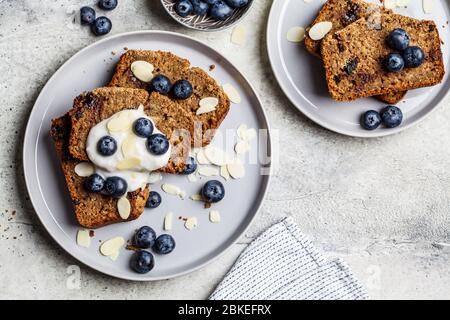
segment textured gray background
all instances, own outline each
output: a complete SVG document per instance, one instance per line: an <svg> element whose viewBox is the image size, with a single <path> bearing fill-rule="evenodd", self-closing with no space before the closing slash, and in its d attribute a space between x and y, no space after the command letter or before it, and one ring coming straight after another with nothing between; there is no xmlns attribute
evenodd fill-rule
<svg viewBox="0 0 450 320"><path fill-rule="evenodd" d="M450 245L435 245L450 242L449 194L450 190L450 107L448 100L428 119L416 127L393 137L371 140L352 139L329 132L313 124L298 112L284 96L273 77L267 57L264 34L271 0L258 0L243 23L247 25L248 41L245 47L239 48L229 42L231 30L216 33L193 32L176 25L161 8L158 0L121 0L118 9L108 14L114 25L112 34L133 30L160 29L181 32L195 37L213 46L235 63L254 85L263 101L272 127L280 131L280 165L276 168L268 196L260 213L247 235L227 253L214 263L201 270L182 278L154 283L132 283L109 278L82 266L79 289L68 274L77 263L53 242L36 218L26 193L21 166L21 148L26 122L34 101L45 83L62 63L83 47L97 40L88 30L71 23L70 10L94 1L68 1L0 0L0 180L0 298L27 298L32 299L55 298L87 299L106 298L146 298L161 299L206 298L240 253L254 236L285 215L292 215L306 234L331 257L343 257L368 288L372 298L450 298Z"/></svg>

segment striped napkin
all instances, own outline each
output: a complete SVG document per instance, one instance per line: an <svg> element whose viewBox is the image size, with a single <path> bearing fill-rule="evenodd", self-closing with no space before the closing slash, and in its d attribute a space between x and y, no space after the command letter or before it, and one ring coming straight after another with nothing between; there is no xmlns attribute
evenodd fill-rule
<svg viewBox="0 0 450 320"><path fill-rule="evenodd" d="M368 299L368 294L361 284L354 276L346 264L340 259L328 261L301 232L293 220L289 217L274 225L264 232L247 247L237 260L235 264L209 298L213 300L361 300Z"/></svg>

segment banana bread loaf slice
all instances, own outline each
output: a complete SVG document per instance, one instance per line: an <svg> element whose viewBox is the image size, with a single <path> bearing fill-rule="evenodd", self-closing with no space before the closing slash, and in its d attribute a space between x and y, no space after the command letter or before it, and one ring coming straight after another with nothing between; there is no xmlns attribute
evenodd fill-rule
<svg viewBox="0 0 450 320"><path fill-rule="evenodd" d="M71 116L67 114L62 117L53 120L50 134L54 141L57 154L60 160L62 169L73 204L76 218L80 225L86 228L98 228L110 224L120 222L135 220L143 213L145 204L149 195L149 188L141 189L128 193L127 197L130 202L131 208L131 212L129 218L124 220L120 217L117 207L117 199L97 193L90 193L85 190L83 186L84 179L75 173L75 168L81 161L71 156L68 149L71 129Z"/></svg>
<svg viewBox="0 0 450 320"><path fill-rule="evenodd" d="M369 20L362 18L337 32L326 36L322 43L321 50L326 72L326 78L330 94L336 101L351 101L359 98L396 92L435 85L441 82L445 73L438 29L433 21L423 21L395 14L382 14ZM410 34L410 45L421 47L425 54L424 64L416 68L406 68L396 73L387 72L383 67L382 61L388 54L394 52L386 44L386 39L390 32L397 28L402 28Z"/></svg>
<svg viewBox="0 0 450 320"><path fill-rule="evenodd" d="M146 61L154 66L154 75L162 74L168 77L172 83L183 79L187 80L192 84L193 90L193 95L189 98L185 100L178 100L156 93L151 93L149 101L151 111L154 116L165 114L158 110L163 102L162 109L169 110L166 106L170 104L172 109L169 113L184 115L187 119L180 121L178 129L188 130L192 138L191 145L202 146L208 145L212 139L215 131L220 125L225 118L230 108L230 101L220 85L206 72L200 68L191 66L189 61L179 57L169 52L144 50L129 50L121 56L109 86L114 87L134 88L147 89L149 84L136 78L131 70L132 63L136 61ZM218 104L215 110L201 115L197 115L200 100L208 97L213 97L219 100Z"/></svg>

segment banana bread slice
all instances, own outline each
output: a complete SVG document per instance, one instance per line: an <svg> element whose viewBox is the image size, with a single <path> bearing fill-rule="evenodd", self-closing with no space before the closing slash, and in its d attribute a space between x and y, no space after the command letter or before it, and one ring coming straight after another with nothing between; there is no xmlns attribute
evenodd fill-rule
<svg viewBox="0 0 450 320"><path fill-rule="evenodd" d="M441 48L441 43L437 27L433 21L423 21L395 14L382 14L370 20L362 18L336 33L327 35L322 42L321 50L326 72L326 78L330 94L336 101L351 101L359 98L402 91L435 85L441 82L445 73ZM382 62L385 57L394 50L386 46L386 39L389 33L396 28L402 28L410 34L410 45L421 47L425 54L425 62L417 68L406 68L397 73L390 73L384 70Z"/></svg>
<svg viewBox="0 0 450 320"><path fill-rule="evenodd" d="M143 213L145 204L149 195L149 188L141 189L128 193L127 197L131 205L131 212L128 220L123 220L118 213L117 204L117 199L97 193L90 193L84 190L83 184L84 178L78 176L75 172L75 166L81 162L70 155L68 148L71 129L71 116L67 114L59 118L52 120L51 132L50 133L54 141L57 154L60 160L62 169L73 204L76 218L80 225L86 228L98 228L110 224L120 222L135 220Z"/></svg>
<svg viewBox="0 0 450 320"><path fill-rule="evenodd" d="M230 108L230 101L220 85L206 72L200 68L191 66L189 61L179 57L169 52L144 50L129 50L121 56L109 86L114 87L134 88L147 89L148 83L142 82L134 76L131 70L131 64L136 61L145 61L151 63L154 67L154 75L162 74L168 77L172 83L182 79L186 79L192 84L194 91L193 95L189 98L185 100L177 100L155 93L151 93L149 101L151 112L150 116L158 116L168 112L161 112L158 108L162 108L172 114L181 114L185 116L185 120L179 122L180 127L177 128L189 131L191 138L191 145L202 146L206 146L211 142L215 131L220 125L225 118ZM214 111L199 115L195 114L199 107L199 101L207 97L214 97L219 99L218 105ZM170 111L166 106L170 104L172 108Z"/></svg>
<svg viewBox="0 0 450 320"><path fill-rule="evenodd" d="M360 0L328 0L323 6L318 15L310 26L308 30L314 25L320 22L327 21L332 22L333 26L330 32L331 35L363 17L367 17L381 12L386 13L392 13L392 11L383 7ZM307 32L304 40L306 49L312 54L320 58L321 58L321 40L314 40L309 37L309 33ZM376 98L389 104L396 104L402 100L406 94L406 90L399 92L395 92L378 96Z"/></svg>

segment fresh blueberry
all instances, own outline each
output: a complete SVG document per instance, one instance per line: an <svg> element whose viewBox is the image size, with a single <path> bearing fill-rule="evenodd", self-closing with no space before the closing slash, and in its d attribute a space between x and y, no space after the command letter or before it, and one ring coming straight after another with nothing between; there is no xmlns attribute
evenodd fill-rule
<svg viewBox="0 0 450 320"><path fill-rule="evenodd" d="M233 8L241 8L249 4L249 0L225 0L228 5Z"/></svg>
<svg viewBox="0 0 450 320"><path fill-rule="evenodd" d="M171 87L171 83L169 78L163 75L156 75L151 81L149 85L149 91L152 92L157 92L166 95L170 92Z"/></svg>
<svg viewBox="0 0 450 320"><path fill-rule="evenodd" d="M117 143L115 139L113 137L109 136L104 136L99 140L97 145L97 149L100 154L104 156L110 156L114 154L117 150Z"/></svg>
<svg viewBox="0 0 450 320"><path fill-rule="evenodd" d="M391 53L385 58L383 62L385 69L389 72L399 72L404 69L405 63L402 56L403 55L401 55L397 53Z"/></svg>
<svg viewBox="0 0 450 320"><path fill-rule="evenodd" d="M201 191L201 193L206 202L212 203L216 203L220 201L224 198L225 194L225 189L223 185L220 181L215 180L211 180L206 183L203 187Z"/></svg>
<svg viewBox="0 0 450 320"><path fill-rule="evenodd" d="M169 147L169 142L166 137L162 134L157 133L159 134L152 134L147 140L147 148L149 152L155 155L162 155L166 153L168 151Z"/></svg>
<svg viewBox="0 0 450 320"><path fill-rule="evenodd" d="M123 179L119 177L110 177L106 179L104 190L109 196L116 198L120 198L126 194L128 186L126 181Z"/></svg>
<svg viewBox="0 0 450 320"><path fill-rule="evenodd" d="M204 0L205 2L211 5L214 4L220 0Z"/></svg>
<svg viewBox="0 0 450 320"><path fill-rule="evenodd" d="M153 132L154 128L153 124L150 119L144 118L143 117L136 120L133 127L134 129L134 133L138 136L144 138L148 138Z"/></svg>
<svg viewBox="0 0 450 320"><path fill-rule="evenodd" d="M369 130L374 130L380 126L381 122L381 118L380 114L377 111L371 110L366 112L361 116L361 125L364 129Z"/></svg>
<svg viewBox="0 0 450 320"><path fill-rule="evenodd" d="M97 193L103 190L105 184L105 180L99 175L97 174L93 174L91 175L85 179L84 184L84 186L87 191Z"/></svg>
<svg viewBox="0 0 450 320"><path fill-rule="evenodd" d="M149 252L144 250L139 250L141 251L136 251L132 256L130 263L130 267L136 272L141 274L145 274L151 271L154 267L154 259L153 255Z"/></svg>
<svg viewBox="0 0 450 320"><path fill-rule="evenodd" d="M211 6L209 14L213 19L222 21L225 20L232 15L233 11L233 9L223 1L222 0L218 0L212 5Z"/></svg>
<svg viewBox="0 0 450 320"><path fill-rule="evenodd" d="M111 31L112 27L112 23L110 19L106 17L102 16L97 18L96 18L92 25L91 26L93 31L95 35L100 36L108 34Z"/></svg>
<svg viewBox="0 0 450 320"><path fill-rule="evenodd" d="M158 207L161 203L162 201L161 196L158 192L154 191L150 191L149 196L146 203L146 207L149 208L153 209Z"/></svg>
<svg viewBox="0 0 450 320"><path fill-rule="evenodd" d="M409 35L405 30L398 28L392 31L388 36L387 41L388 45L393 49L401 51L405 50L409 45L410 39Z"/></svg>
<svg viewBox="0 0 450 320"><path fill-rule="evenodd" d="M188 99L193 93L193 88L190 82L186 80L177 80L172 87L172 93L174 98L177 99L181 100Z"/></svg>
<svg viewBox="0 0 450 320"><path fill-rule="evenodd" d="M185 170L184 169L183 174L187 175L191 174L195 172L197 168L197 164L194 158L193 157L189 157L187 160Z"/></svg>
<svg viewBox="0 0 450 320"><path fill-rule="evenodd" d="M397 107L393 106L386 106L381 112L381 118L384 125L389 128L393 128L399 126L402 122L403 118L403 114L401 110Z"/></svg>
<svg viewBox="0 0 450 320"><path fill-rule="evenodd" d="M171 236L167 234L163 234L163 235L158 236L153 247L156 253L161 254L168 254L172 252L175 248L176 244L174 238Z"/></svg>
<svg viewBox="0 0 450 320"><path fill-rule="evenodd" d="M147 248L151 248L155 243L156 238L156 234L154 230L150 227L146 226L144 226L140 228L140 229L136 231L134 239L134 244L140 248L147 249Z"/></svg>
<svg viewBox="0 0 450 320"><path fill-rule="evenodd" d="M96 13L94 9L88 6L85 6L81 8L80 11L81 24L89 24L93 23L96 17Z"/></svg>
<svg viewBox="0 0 450 320"><path fill-rule="evenodd" d="M409 47L405 50L402 53L405 64L406 67L410 68L414 68L418 67L423 64L425 57L425 55L422 49L416 46L411 46L413 47Z"/></svg>
<svg viewBox="0 0 450 320"><path fill-rule="evenodd" d="M105 10L112 10L116 8L118 4L118 0L100 0L98 3L99 7Z"/></svg>
<svg viewBox="0 0 450 320"><path fill-rule="evenodd" d="M209 9L209 5L207 2L200 0L190 0L193 6L193 12L195 15L199 15L202 16L207 14Z"/></svg>
<svg viewBox="0 0 450 320"><path fill-rule="evenodd" d="M189 15L193 12L194 8L192 3L188 0L179 0L175 5L174 7L177 14L182 17L185 17Z"/></svg>

